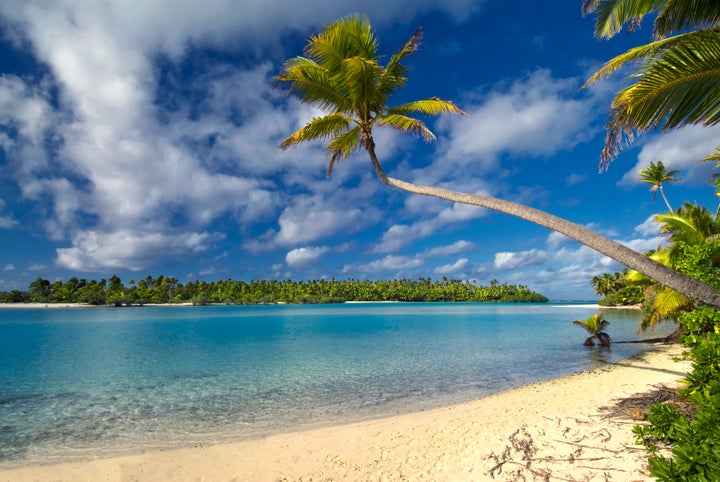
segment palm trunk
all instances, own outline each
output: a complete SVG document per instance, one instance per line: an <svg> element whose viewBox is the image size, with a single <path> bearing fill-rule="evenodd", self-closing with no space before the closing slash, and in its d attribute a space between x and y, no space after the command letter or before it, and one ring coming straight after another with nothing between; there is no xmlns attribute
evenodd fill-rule
<svg viewBox="0 0 720 482"><path fill-rule="evenodd" d="M650 258L606 237L600 235L584 227L553 215L521 204L488 196L469 194L431 186L418 185L388 177L384 172L376 156L371 139L366 148L378 176L384 184L412 193L439 198L459 203L483 207L521 218L565 235L599 252L628 267L633 269L682 294L720 309L720 294L712 287L655 261Z"/></svg>
<svg viewBox="0 0 720 482"><path fill-rule="evenodd" d="M663 199L663 200L668 208L669 212L674 212L674 211L670 205L662 187L661 185L659 188L659 189L661 196Z"/></svg>

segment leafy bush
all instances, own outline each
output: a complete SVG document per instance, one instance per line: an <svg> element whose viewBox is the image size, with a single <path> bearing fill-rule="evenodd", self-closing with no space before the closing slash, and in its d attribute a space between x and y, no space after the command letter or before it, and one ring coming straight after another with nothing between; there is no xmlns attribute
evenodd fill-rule
<svg viewBox="0 0 720 482"><path fill-rule="evenodd" d="M679 319L685 330L684 342L691 350L690 354L693 360L692 369L686 378L687 386L679 391L695 406L696 412L693 416L685 416L673 407L665 405L652 405L648 415L649 426L635 426L634 432L639 443L645 444L653 452L660 444L672 447L672 457L652 456L649 460L652 475L662 481L720 481L720 385L720 312L707 306L682 315Z"/></svg>

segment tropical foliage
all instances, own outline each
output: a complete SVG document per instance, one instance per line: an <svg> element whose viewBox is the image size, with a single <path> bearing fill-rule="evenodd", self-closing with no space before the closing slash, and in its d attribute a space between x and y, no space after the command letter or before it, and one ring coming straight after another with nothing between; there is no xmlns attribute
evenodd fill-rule
<svg viewBox="0 0 720 482"><path fill-rule="evenodd" d="M595 34L598 38L607 39L619 33L626 24L629 30L637 29L647 15L655 15L652 42L632 49L610 60L587 81L587 86L631 64L634 68L627 78L627 86L618 92L612 102L605 145L601 155L600 168L604 169L616 156L626 142L631 142L636 134L654 130L666 130L692 124L714 125L720 122L720 2L714 0L584 0L583 14L596 13Z"/></svg>
<svg viewBox="0 0 720 482"><path fill-rule="evenodd" d="M352 301L456 302L547 302L547 298L521 285L512 285L494 280L487 286L480 286L470 282L449 279L435 280L425 278L415 281L405 279L397 280L374 281L350 279L346 280L283 281L271 280L252 281L248 282L228 280L210 282L198 281L182 284L176 278L161 275L155 278L148 276L137 283L132 279L126 287L116 275L106 280L89 280L73 278L52 283L40 277L31 283L27 292L14 291L1 294L5 302L71 303L85 303L95 305L139 305L159 303L230 304L291 303L330 303Z"/></svg>
<svg viewBox="0 0 720 482"><path fill-rule="evenodd" d="M596 342L600 347L609 347L611 341L610 337L606 332L602 331L609 325L608 321L602 318L603 314L601 310L584 320L575 320L573 323L583 327L591 336L586 339L583 346L595 346Z"/></svg>
<svg viewBox="0 0 720 482"><path fill-rule="evenodd" d="M358 150L366 151L377 175L383 183L409 192L491 209L524 219L561 233L584 244L613 259L695 299L720 307L720 294L715 289L655 261L619 243L598 234L584 227L528 206L488 196L458 192L442 188L414 184L387 176L376 154L373 133L374 127L389 127L431 140L435 137L425 124L412 115L432 116L446 113L465 114L451 102L434 97L393 106L386 105L393 93L405 85L407 69L401 62L419 48L422 30L418 29L400 50L391 56L385 66L381 65L377 39L367 19L358 15L350 15L332 23L322 32L309 38L304 55L288 60L277 78L278 84L301 101L320 109L324 113L314 118L283 141L279 146L285 150L307 141L324 140L329 161L327 172L331 173L336 164Z"/></svg>
<svg viewBox="0 0 720 482"><path fill-rule="evenodd" d="M687 385L679 391L693 406L694 410L682 412L670 405L658 404L651 406L647 419L648 425L634 427L634 432L639 443L644 444L654 453L661 447L671 448L671 457L655 455L648 458L652 475L661 481L709 481L720 480L720 402L720 313L709 306L681 315L680 322L684 328L684 344L689 347L692 360L692 369L686 378Z"/></svg>

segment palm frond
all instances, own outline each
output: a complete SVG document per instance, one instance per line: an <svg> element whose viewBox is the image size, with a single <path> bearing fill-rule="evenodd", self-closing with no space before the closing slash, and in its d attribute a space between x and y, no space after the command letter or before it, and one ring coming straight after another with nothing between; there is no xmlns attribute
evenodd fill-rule
<svg viewBox="0 0 720 482"><path fill-rule="evenodd" d="M412 36L400 50L391 56L378 82L378 90L387 96L394 91L404 86L407 80L406 75L408 68L400 62L408 56L417 51L422 40L423 36L422 28L418 27Z"/></svg>
<svg viewBox="0 0 720 482"><path fill-rule="evenodd" d="M589 78L581 88L585 88L607 77L626 65L637 63L642 61L647 62L653 59L660 52L676 43L683 41L685 35L676 36L654 41L631 49L624 53L617 56L605 63L605 65Z"/></svg>
<svg viewBox="0 0 720 482"><path fill-rule="evenodd" d="M381 69L375 61L356 56L349 58L343 60L338 75L345 88L345 94L350 102L355 106L363 105L367 108L384 105L385 101L384 97L378 98L375 87L377 80L381 73ZM369 121L370 112L362 112L363 121Z"/></svg>
<svg viewBox="0 0 720 482"><path fill-rule="evenodd" d="M655 21L654 30L655 35L660 37L668 35L674 32L703 29L720 26L720 3L716 0L668 0L667 5L658 15Z"/></svg>
<svg viewBox="0 0 720 482"><path fill-rule="evenodd" d="M275 78L278 84L289 94L297 95L301 101L317 106L323 109L333 110L338 109L346 110L348 105L347 100L325 68L319 65L311 59L303 57L297 57L287 61L279 75Z"/></svg>
<svg viewBox="0 0 720 482"><path fill-rule="evenodd" d="M411 117L399 114L388 114L377 119L377 124L380 125L392 127L402 132L406 132L418 136L422 136L425 141L428 142L434 141L436 137L425 125L422 121Z"/></svg>
<svg viewBox="0 0 720 482"><path fill-rule="evenodd" d="M353 57L362 57L369 60L376 60L378 42L366 16L357 14L351 14L337 20L331 24L321 33L311 36L305 49L306 55L315 60L329 71L334 72L340 69L341 64L345 59Z"/></svg>
<svg viewBox="0 0 720 482"><path fill-rule="evenodd" d="M280 149L287 149L295 146L303 142L320 139L325 139L337 136L348 129L351 123L351 119L340 113L336 113L318 117L315 117L304 126L283 141L280 145Z"/></svg>
<svg viewBox="0 0 720 482"><path fill-rule="evenodd" d="M694 301L676 291L661 285L657 285L655 294L641 321L640 331L654 328L661 320L675 320L682 312L691 310L694 306Z"/></svg>
<svg viewBox="0 0 720 482"><path fill-rule="evenodd" d="M327 177L331 176L333 168L341 161L347 157L353 152L359 148L360 144L360 128L357 126L332 138L326 145L327 152L330 159L326 173Z"/></svg>
<svg viewBox="0 0 720 482"><path fill-rule="evenodd" d="M621 149L625 141L631 142L635 132L643 132L653 129L665 130L690 124L714 125L720 122L720 29L686 34L683 40L662 51L648 66L629 78L636 82L619 92L613 101L605 147L601 155L601 170L606 167Z"/></svg>
<svg viewBox="0 0 720 482"><path fill-rule="evenodd" d="M387 109L388 114L409 114L418 113L429 116L434 116L446 113L450 113L464 116L468 115L452 102L434 97L426 99L410 102L392 107Z"/></svg>
<svg viewBox="0 0 720 482"><path fill-rule="evenodd" d="M585 0L583 4L582 11L583 15L587 15L591 13L596 13L595 34L596 38L611 38L623 29L624 24L628 24L628 30L632 31L639 27L641 22L645 15L660 10L668 0Z"/></svg>

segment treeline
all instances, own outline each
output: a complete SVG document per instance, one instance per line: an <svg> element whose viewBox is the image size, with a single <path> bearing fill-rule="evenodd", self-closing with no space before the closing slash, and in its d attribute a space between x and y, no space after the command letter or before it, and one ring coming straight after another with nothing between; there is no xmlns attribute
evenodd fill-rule
<svg viewBox="0 0 720 482"><path fill-rule="evenodd" d="M5 302L72 303L124 306L165 303L230 304L291 303L295 304L336 303L351 301L453 302L547 302L548 298L525 287L492 281L489 286L479 286L471 282L445 279L434 281L425 277L415 281L405 279L399 280L371 281L351 279L343 280L286 281L268 280L244 282L230 279L210 282L196 281L182 284L176 278L161 275L155 278L149 276L137 282L131 279L126 286L117 275L107 279L91 280L72 278L66 281L51 282L40 277L31 283L27 291L16 290L2 293L1 297Z"/></svg>

